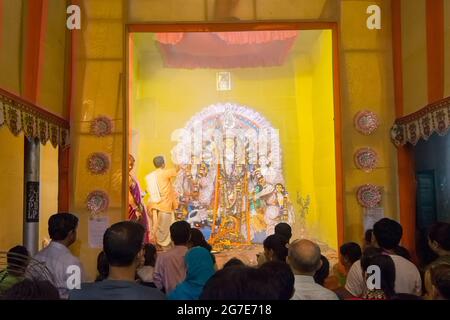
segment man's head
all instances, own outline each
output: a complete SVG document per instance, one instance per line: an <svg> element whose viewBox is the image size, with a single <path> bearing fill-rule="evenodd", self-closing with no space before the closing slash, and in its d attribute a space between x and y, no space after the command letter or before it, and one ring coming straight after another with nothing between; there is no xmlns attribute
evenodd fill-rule
<svg viewBox="0 0 450 320"><path fill-rule="evenodd" d="M373 231L373 229L367 229L364 234L364 240L363 249L367 247L372 245Z"/></svg>
<svg viewBox="0 0 450 320"><path fill-rule="evenodd" d="M381 248L387 250L392 250L398 246L402 237L402 226L397 222L391 219L387 218L383 218L374 224L373 231L373 240L376 245Z"/></svg>
<svg viewBox="0 0 450 320"><path fill-rule="evenodd" d="M287 240L285 237L275 234L269 236L265 239L263 243L264 251L265 256L267 261L278 261L285 262L288 253L287 244Z"/></svg>
<svg viewBox="0 0 450 320"><path fill-rule="evenodd" d="M294 288L295 278L293 273L290 267L286 262L275 261L271 261L263 264L259 269L266 274L265 278L278 294L278 300L289 300L293 295L295 290Z"/></svg>
<svg viewBox="0 0 450 320"><path fill-rule="evenodd" d="M153 163L156 168L164 168L165 166L165 161L163 156L157 156L153 159Z"/></svg>
<svg viewBox="0 0 450 320"><path fill-rule="evenodd" d="M15 275L23 275L28 264L29 258L29 253L26 247L19 245L10 249L7 254L7 266L8 272L9 272Z"/></svg>
<svg viewBox="0 0 450 320"><path fill-rule="evenodd" d="M191 228L189 223L185 221L175 221L170 227L170 232L171 238L175 246L176 245L187 245L190 239L190 236Z"/></svg>
<svg viewBox="0 0 450 320"><path fill-rule="evenodd" d="M321 265L321 252L319 246L311 241L304 239L295 241L289 246L288 262L293 269L294 273L301 275L308 275L312 276L316 273L314 272L319 269Z"/></svg>
<svg viewBox="0 0 450 320"><path fill-rule="evenodd" d="M103 239L103 248L109 265L113 267L129 267L134 265L137 266L143 255L143 245L145 230L143 226L137 223L129 221L124 221L115 224L108 228L105 233Z"/></svg>
<svg viewBox="0 0 450 320"><path fill-rule="evenodd" d="M352 242L347 242L349 243L344 243L340 248L340 254L341 262L344 266L349 268L355 262L361 258L362 252L361 248L358 243Z"/></svg>
<svg viewBox="0 0 450 320"><path fill-rule="evenodd" d="M315 271L314 278L315 282L323 286L327 277L329 276L330 264L328 258L323 255L321 255L321 265L319 269Z"/></svg>
<svg viewBox="0 0 450 320"><path fill-rule="evenodd" d="M286 223L282 222L283 223L278 223L275 227L274 232L275 234L280 235L286 238L287 242L289 242L292 236L292 230L290 225Z"/></svg>
<svg viewBox="0 0 450 320"><path fill-rule="evenodd" d="M78 218L74 215L70 213L58 213L53 215L49 218L48 225L48 232L50 237L53 241L57 241L61 242L68 247L76 241L77 232L76 234L78 223Z"/></svg>
<svg viewBox="0 0 450 320"><path fill-rule="evenodd" d="M440 254L448 254L450 251L450 223L438 222L431 227L429 233L429 246L435 253Z"/></svg>

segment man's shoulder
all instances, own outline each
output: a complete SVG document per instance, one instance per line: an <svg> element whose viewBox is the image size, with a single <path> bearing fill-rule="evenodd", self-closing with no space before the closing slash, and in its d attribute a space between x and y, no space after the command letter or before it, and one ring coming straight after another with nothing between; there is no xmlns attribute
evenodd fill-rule
<svg viewBox="0 0 450 320"><path fill-rule="evenodd" d="M136 287L142 297L147 298L153 300L164 300L167 298L166 297L159 289L142 285L138 284L137 283Z"/></svg>
<svg viewBox="0 0 450 320"><path fill-rule="evenodd" d="M116 300L114 299L145 300L165 300L166 298L162 292L155 288L148 287L132 282L126 283L123 281L99 281L101 282L89 283L83 283L80 290L75 289L71 291L69 300L98 300L109 299Z"/></svg>
<svg viewBox="0 0 450 320"><path fill-rule="evenodd" d="M391 255L391 257L396 267L402 270L402 272L406 271L410 271L416 273L416 272L419 273L417 266L413 263L405 258L401 256L395 255Z"/></svg>

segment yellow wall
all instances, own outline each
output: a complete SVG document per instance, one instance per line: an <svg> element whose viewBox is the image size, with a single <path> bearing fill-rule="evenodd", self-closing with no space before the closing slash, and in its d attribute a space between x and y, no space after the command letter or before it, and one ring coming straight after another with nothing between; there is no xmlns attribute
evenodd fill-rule
<svg viewBox="0 0 450 320"><path fill-rule="evenodd" d="M23 191L23 164L24 142L23 133L15 138L5 126L0 129L0 146L9 146L0 150L0 163L1 177L3 182L0 186L0 250L22 243ZM66 16L66 11L65 1L51 0L49 3L44 40L42 44L44 56L42 60L40 86L36 103L41 107L60 116L65 116L64 91L65 38L66 34L65 22ZM23 49L27 40L27 32L28 2L19 0L7 0L2 2L2 15L0 19L0 87L21 96L25 78L28 74L24 67L26 55ZM45 146L41 146L41 163L40 245L44 236L48 238L47 229L47 222L49 215L57 211L58 177L58 151L49 143Z"/></svg>
<svg viewBox="0 0 450 320"><path fill-rule="evenodd" d="M445 49L444 64L445 70L444 74L445 80L444 93L444 97L446 97L450 96L450 0L444 0L444 24L445 30L444 37L445 35L444 41Z"/></svg>
<svg viewBox="0 0 450 320"><path fill-rule="evenodd" d="M109 216L111 224L123 220L126 206L123 201L122 188L122 166L127 158L123 149L123 91L125 84L123 57L123 34L125 19L122 12L123 6L123 0L93 1L86 0L80 2L82 14L82 29L73 33L75 50L72 100L73 108L71 114L71 171L72 177L70 200L70 210L78 214L80 219L78 233L78 241L72 250L81 258L89 278L93 278L96 273L96 260L99 249L90 248L88 241L88 222L90 214L86 208L86 197L91 191L99 189L108 193L110 202L108 210L104 214ZM86 165L87 157L91 152L105 152L110 156L111 164L109 171L105 175L95 176L88 173ZM114 120L114 135L102 138L98 138L89 134L90 121L100 115L105 115Z"/></svg>
<svg viewBox="0 0 450 320"><path fill-rule="evenodd" d="M58 200L58 149L54 148L49 142L45 146L41 145L40 148L40 210L39 237L39 248L42 248L43 239L49 240L48 229L48 220L51 215L57 212L58 208L57 198Z"/></svg>
<svg viewBox="0 0 450 320"><path fill-rule="evenodd" d="M2 3L4 15L0 17L0 65L0 87L15 93L20 93L20 76L21 54L21 46L22 6L22 0L13 1L9 0Z"/></svg>
<svg viewBox="0 0 450 320"><path fill-rule="evenodd" d="M320 36L312 54L313 65L312 76L312 115L314 127L314 147L313 158L314 178L317 201L317 213L318 217L315 228L319 237L334 248L337 248L336 185L335 155L334 112L332 66L332 36L331 31L325 31Z"/></svg>
<svg viewBox="0 0 450 320"><path fill-rule="evenodd" d="M296 197L298 192L304 196L308 194L312 196L312 207L308 221L310 225L311 236L326 242L333 247L337 248L335 192L334 145L331 30L320 35L314 47L310 48L310 56L298 58L293 52L291 57L283 66L270 68L244 68L231 70L232 91L216 91L216 69L200 69L192 70L163 68L160 55L153 49L154 43L152 34L135 34L134 98L132 117L132 123L134 142L131 147L137 160L136 166L138 179L144 183L144 176L154 169L151 159L160 153L170 160L170 151L176 143L169 139L176 128L183 128L186 122L196 113L211 104L222 102L232 102L247 106L262 114L279 131L283 153L283 168L287 189L291 196L291 200L297 208ZM307 32L300 31L299 40ZM307 83L303 86L304 78Z"/></svg>
<svg viewBox="0 0 450 320"><path fill-rule="evenodd" d="M343 142L342 149L343 155L345 202L344 229L345 241L362 241L364 216L364 210L357 202L356 191L361 184L372 183L384 187L382 205L386 216L398 219L399 215L398 206L398 184L396 150L390 140L389 131L395 116L395 109L393 91L392 49L391 26L391 10L390 1L341 1L340 32L341 30L340 55L342 118ZM379 116L380 126L376 132L370 136L363 136L354 129L354 117L357 112L365 109L371 110ZM366 173L356 168L353 157L356 149L369 146L375 149L379 156L379 166L371 173ZM367 6L375 3L380 6L382 13L382 30L370 30L365 27L368 15L364 14Z"/></svg>
<svg viewBox="0 0 450 320"><path fill-rule="evenodd" d="M22 136L17 137L13 136L7 127L4 126L0 128L0 212L0 251L6 251L12 247L22 243L23 215L23 155L24 141Z"/></svg>
<svg viewBox="0 0 450 320"><path fill-rule="evenodd" d="M41 86L38 95L37 104L42 106L57 115L62 117L67 118L65 102L64 98L65 92L65 66L66 26L66 1L56 0L49 0L45 38L44 36L43 51L44 58L42 68Z"/></svg>
<svg viewBox="0 0 450 320"><path fill-rule="evenodd" d="M403 86L404 114L410 114L422 108L428 104L427 73L427 55L426 24L426 0L415 0L415 1L401 0L402 20L402 44L403 66Z"/></svg>

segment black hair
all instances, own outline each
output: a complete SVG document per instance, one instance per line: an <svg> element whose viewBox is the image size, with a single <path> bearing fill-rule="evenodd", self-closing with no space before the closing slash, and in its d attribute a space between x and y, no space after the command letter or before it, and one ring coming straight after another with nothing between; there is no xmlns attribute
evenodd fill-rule
<svg viewBox="0 0 450 320"><path fill-rule="evenodd" d="M244 262L243 262L239 259L234 257L227 261L223 266L223 268L235 267L244 266L245 266Z"/></svg>
<svg viewBox="0 0 450 320"><path fill-rule="evenodd" d="M439 222L432 225L429 232L429 239L433 241L436 241L443 250L450 251L450 223Z"/></svg>
<svg viewBox="0 0 450 320"><path fill-rule="evenodd" d="M260 268L259 267L260 271L264 272L269 283L278 293L278 300L289 300L293 296L294 290L294 286L295 278L293 273L290 267L286 262L276 261L265 262Z"/></svg>
<svg viewBox="0 0 450 320"><path fill-rule="evenodd" d="M137 255L142 248L144 238L145 230L143 226L137 223L129 221L123 221L113 225L106 230L103 239L103 246L109 265L119 267L130 266L134 261Z"/></svg>
<svg viewBox="0 0 450 320"><path fill-rule="evenodd" d="M280 261L285 262L288 254L287 241L285 237L275 234L269 236L264 240L263 245L265 249L273 250L274 253L277 260Z"/></svg>
<svg viewBox="0 0 450 320"><path fill-rule="evenodd" d="M154 156L153 163L156 168L161 168L165 163L164 157L162 156L156 156L155 158Z"/></svg>
<svg viewBox="0 0 450 320"><path fill-rule="evenodd" d="M450 300L450 264L443 263L436 265L430 269L431 282L438 290L441 297L447 300Z"/></svg>
<svg viewBox="0 0 450 320"><path fill-rule="evenodd" d="M315 282L323 286L326 278L329 276L330 264L328 259L323 255L321 255L321 267L315 272L314 277Z"/></svg>
<svg viewBox="0 0 450 320"><path fill-rule="evenodd" d="M374 256L379 255L383 253L383 251L381 248L375 247L367 247L363 252L360 261L362 269L365 266L369 266L370 259Z"/></svg>
<svg viewBox="0 0 450 320"><path fill-rule="evenodd" d="M239 267L230 267L222 269L216 272L207 282L200 297L200 300L276 300L279 298L279 294L271 281L267 281L266 272L253 268L245 266Z"/></svg>
<svg viewBox="0 0 450 320"><path fill-rule="evenodd" d="M361 248L358 243L352 242L347 242L349 243L344 243L340 248L340 254L345 257L346 257L348 261L352 264L357 261L361 258L362 252Z"/></svg>
<svg viewBox="0 0 450 320"><path fill-rule="evenodd" d="M398 246L402 237L403 231L402 227L397 221L387 218L383 218L375 223L373 229L373 233L376 240L378 244L378 246L384 249L389 250L393 249Z"/></svg>
<svg viewBox="0 0 450 320"><path fill-rule="evenodd" d="M78 218L74 215L70 213L56 213L49 218L48 225L48 231L49 235L52 240L57 241L65 240L71 231L75 231L78 225Z"/></svg>
<svg viewBox="0 0 450 320"><path fill-rule="evenodd" d="M187 244L190 238L191 230L190 224L188 222L184 221L175 221L170 227L170 232L171 238L175 245L183 245Z"/></svg>
<svg viewBox="0 0 450 320"><path fill-rule="evenodd" d="M97 261L97 267L98 275L96 279L95 280L96 282L101 281L102 281L108 278L109 274L109 264L106 255L104 251L102 251L98 254Z"/></svg>
<svg viewBox="0 0 450 320"><path fill-rule="evenodd" d="M381 289L384 293L388 299L395 295L395 282L396 276L395 265L392 258L386 254L376 254L369 257L367 256L361 260L361 265L364 272L366 272L370 266L378 266L380 270L380 283Z"/></svg>
<svg viewBox="0 0 450 320"><path fill-rule="evenodd" d="M373 233L373 229L367 229L364 234L364 240L366 244L370 245L372 240Z"/></svg>
<svg viewBox="0 0 450 320"><path fill-rule="evenodd" d="M286 223L282 222L276 225L274 229L274 233L281 236L285 237L288 243L289 243L290 240L292 236L292 230L290 225Z"/></svg>
<svg viewBox="0 0 450 320"><path fill-rule="evenodd" d="M7 254L7 268L9 272L14 274L17 275L23 275L25 272L27 264L28 266L29 257L29 253L26 247L19 245L10 249Z"/></svg>
<svg viewBox="0 0 450 320"><path fill-rule="evenodd" d="M59 300L60 298L58 290L51 282L47 280L43 281L39 280L24 279L23 281L17 283L10 288L4 292L3 299L6 300Z"/></svg>
<svg viewBox="0 0 450 320"><path fill-rule="evenodd" d="M200 229L195 228L191 228L190 231L190 237L189 241L193 247L199 246L204 248L208 250L209 251L213 250L212 249L211 245L206 241L204 236Z"/></svg>
<svg viewBox="0 0 450 320"><path fill-rule="evenodd" d="M144 249L144 254L145 260L144 265L146 266L150 266L154 267L156 263L157 252L156 248L153 244L147 243L149 244L145 244Z"/></svg>

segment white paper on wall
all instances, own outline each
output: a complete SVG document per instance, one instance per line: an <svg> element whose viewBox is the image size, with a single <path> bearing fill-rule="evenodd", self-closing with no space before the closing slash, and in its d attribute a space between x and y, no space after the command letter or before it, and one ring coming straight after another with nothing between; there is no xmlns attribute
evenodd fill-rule
<svg viewBox="0 0 450 320"><path fill-rule="evenodd" d="M384 208L380 207L376 208L365 208L364 211L364 230L372 229L374 224L381 219L384 218Z"/></svg>
<svg viewBox="0 0 450 320"><path fill-rule="evenodd" d="M103 236L106 230L109 226L109 218L105 216L101 216L103 217L94 217L90 218L88 224L89 224L88 228L89 232L88 239L90 248L102 248L103 246Z"/></svg>

